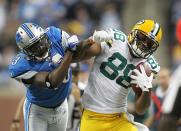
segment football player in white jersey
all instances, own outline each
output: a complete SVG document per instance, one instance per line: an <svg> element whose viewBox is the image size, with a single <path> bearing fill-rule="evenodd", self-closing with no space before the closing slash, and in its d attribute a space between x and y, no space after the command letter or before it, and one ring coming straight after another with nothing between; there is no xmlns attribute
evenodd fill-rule
<svg viewBox="0 0 181 131"><path fill-rule="evenodd" d="M128 94L131 89L131 83L136 84L142 91L142 95L136 95L135 109L138 114L143 114L150 105L151 97L151 93L153 74L149 78L146 74L142 65L141 68L141 72L135 69L136 65L137 65L141 62L145 62L149 65L152 72L156 74L159 71L160 67L157 63L152 55L156 50L159 45L162 36L162 32L159 24L152 20L142 20L135 25L129 35L127 36L119 30L113 29L98 31L94 33L92 37L89 38L92 43L94 43L86 52L82 57L78 56L80 60L87 59L91 57L95 56L93 67L90 73L87 86L85 89L83 96L83 102L84 108L83 115L81 121L80 131L146 131L149 129L147 127L139 123L134 122L132 116L127 111L127 98ZM136 75L131 75L133 69ZM101 41L105 40L105 42Z"/></svg>

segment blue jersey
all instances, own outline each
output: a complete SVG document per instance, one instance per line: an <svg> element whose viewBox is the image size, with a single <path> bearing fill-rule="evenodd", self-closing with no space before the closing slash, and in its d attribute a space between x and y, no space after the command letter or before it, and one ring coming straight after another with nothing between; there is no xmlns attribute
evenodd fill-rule
<svg viewBox="0 0 181 131"><path fill-rule="evenodd" d="M51 72L55 69L58 65L52 62L52 57L56 55L57 54L61 55L63 57L65 54L65 47L63 47L62 40L62 31L59 29L52 26L51 26L46 34L49 38L52 43L50 50L51 55L49 60L47 61L41 62L33 61L25 59L26 55L27 54L21 53L20 53L15 57L12 60L10 65L9 66L9 73L12 78L19 79L25 79L30 78L36 74L37 73L42 71ZM70 91L71 87L71 70L70 68L65 79L64 78L64 82L60 84L58 89L54 90L42 88L37 87L33 85L24 84L27 88L26 92L26 96L29 101L40 106L45 107L53 107L62 103L68 95Z"/></svg>

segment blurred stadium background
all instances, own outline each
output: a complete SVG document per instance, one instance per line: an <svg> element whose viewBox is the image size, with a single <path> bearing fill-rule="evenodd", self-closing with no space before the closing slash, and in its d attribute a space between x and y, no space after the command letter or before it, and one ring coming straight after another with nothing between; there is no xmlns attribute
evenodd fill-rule
<svg viewBox="0 0 181 131"><path fill-rule="evenodd" d="M9 131L11 122L15 113L18 102L25 92L24 86L9 78L7 71L8 64L10 59L18 52L15 41L15 33L18 26L23 23L29 21L34 22L40 25L45 28L51 25L58 27L72 34L76 34L82 39L86 38L92 34L94 30L109 28L114 28L121 29L127 35L137 21L144 19L152 19L156 21L161 25L163 33L162 41L158 50L154 55L159 63L161 67L166 67L173 71L181 61L181 47L177 40L176 35L176 26L177 22L181 16L181 0L111 0L0 0L0 117L0 131ZM83 82L86 81L87 75L90 68L90 62L83 62L81 67L82 75L81 79ZM22 124L20 131L23 131L24 125ZM23 120L20 121L23 123Z"/></svg>

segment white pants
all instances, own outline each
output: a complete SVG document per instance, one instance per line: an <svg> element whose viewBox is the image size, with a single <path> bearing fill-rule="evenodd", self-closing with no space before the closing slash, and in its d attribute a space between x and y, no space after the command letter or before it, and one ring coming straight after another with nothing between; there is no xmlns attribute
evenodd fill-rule
<svg viewBox="0 0 181 131"><path fill-rule="evenodd" d="M67 99L65 99L65 101L59 106L55 108L47 108L41 107L32 103L28 102L30 101L25 100L23 109L25 122L25 131L66 131L67 124L68 120L68 108Z"/></svg>

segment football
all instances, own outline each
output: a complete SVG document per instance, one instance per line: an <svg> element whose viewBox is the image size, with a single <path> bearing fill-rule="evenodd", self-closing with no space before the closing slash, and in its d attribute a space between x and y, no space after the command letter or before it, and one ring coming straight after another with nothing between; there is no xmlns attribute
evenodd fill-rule
<svg viewBox="0 0 181 131"><path fill-rule="evenodd" d="M144 65L143 66L147 75L148 76L152 75L151 74L151 71L149 65L144 63L145 62L143 62L139 63L136 67L137 71L138 69L140 73L141 72L140 65ZM137 87L136 88L136 84L131 84L131 86L133 90L137 96L140 96L142 92L141 88ZM136 75L135 72L132 71L132 75Z"/></svg>

